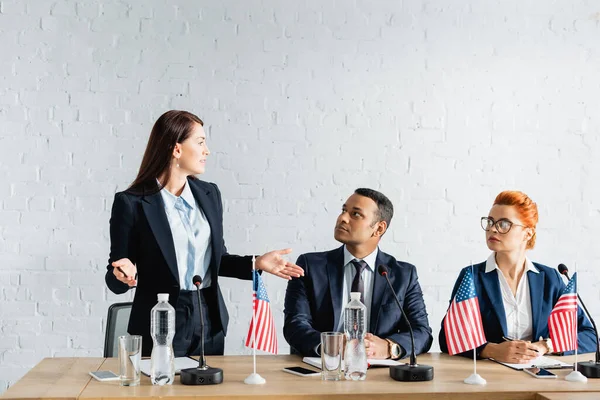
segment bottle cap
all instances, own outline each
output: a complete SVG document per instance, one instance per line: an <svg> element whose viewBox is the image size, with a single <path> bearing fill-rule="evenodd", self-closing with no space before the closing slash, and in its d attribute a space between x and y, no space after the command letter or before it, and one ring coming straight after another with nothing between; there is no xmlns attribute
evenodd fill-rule
<svg viewBox="0 0 600 400"><path fill-rule="evenodd" d="M160 293L157 295L159 303L161 301L168 302L169 298L169 294L167 293Z"/></svg>
<svg viewBox="0 0 600 400"><path fill-rule="evenodd" d="M359 292L350 292L351 300L356 300L360 301L361 297L361 293Z"/></svg>

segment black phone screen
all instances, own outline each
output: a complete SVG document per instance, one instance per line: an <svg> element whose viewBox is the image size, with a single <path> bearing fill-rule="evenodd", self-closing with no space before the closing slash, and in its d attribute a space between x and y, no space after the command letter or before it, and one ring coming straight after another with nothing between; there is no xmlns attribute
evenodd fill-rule
<svg viewBox="0 0 600 400"><path fill-rule="evenodd" d="M555 374L545 369L541 368L529 368L528 370L537 376L554 376Z"/></svg>
<svg viewBox="0 0 600 400"><path fill-rule="evenodd" d="M306 375L319 373L318 372L318 371L311 370L306 368L295 366L293 367L286 367L285 369Z"/></svg>

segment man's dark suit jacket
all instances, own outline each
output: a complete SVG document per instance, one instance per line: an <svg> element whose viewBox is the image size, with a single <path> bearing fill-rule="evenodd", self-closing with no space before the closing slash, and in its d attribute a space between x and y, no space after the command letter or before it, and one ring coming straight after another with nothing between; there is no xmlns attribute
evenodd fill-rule
<svg viewBox="0 0 600 400"><path fill-rule="evenodd" d="M128 327L128 333L143 335L142 350L144 356L149 356L152 348L152 340L150 334L150 324L151 310L157 302L157 293L169 293L169 303L176 308L181 287L173 239L160 192L150 195L139 195L124 191L115 194L110 223L111 250L105 278L107 286L112 292L119 294L127 292L129 287L115 278L111 263L122 258L128 258L136 265L138 273L137 285ZM213 278L209 294L217 308L212 314L217 317L212 319L213 333L222 330L226 335L229 317L217 279L218 275L252 280L251 256L242 257L228 254L223 237L223 212L220 192L216 184L206 182L193 178L188 178L188 183L197 202L204 212L211 229L212 256L209 268Z"/></svg>
<svg viewBox="0 0 600 400"><path fill-rule="evenodd" d="M488 342L493 343L501 343L507 334L507 323L497 269L486 274L486 261L473 266L473 278L478 299L484 333ZM533 263L539 273L531 271L526 271L528 280L531 300L533 333L532 341L537 341L540 337L549 339L548 319L553 307L556 303L565 285L557 270L552 269L539 263ZM596 347L595 333L591 324L579 307L578 314L578 344L580 353L595 351ZM448 353L448 348L443 319L438 341L443 352ZM462 269L455 284L450 301L453 299L469 266ZM473 350L458 354L467 357L473 357ZM478 358L486 344L476 348L476 354ZM575 352L564 352L569 355Z"/></svg>
<svg viewBox="0 0 600 400"><path fill-rule="evenodd" d="M304 254L298 258L297 264L304 269L304 276L288 282L285 299L285 313L284 335L291 348L292 353L298 353L305 356L318 356L315 351L320 342L320 332L336 331L346 302L342 298L344 279L344 260L343 246L333 251ZM388 254L379 251L376 260L371 310L370 325L367 330L378 337L391 339L400 345L403 350L402 357L410 354L411 344L408 328L384 278L377 273L377 266L384 264L388 267L390 280L414 331L416 354L427 352L432 344L432 332L429 326L427 314L415 267L410 264L398 261Z"/></svg>

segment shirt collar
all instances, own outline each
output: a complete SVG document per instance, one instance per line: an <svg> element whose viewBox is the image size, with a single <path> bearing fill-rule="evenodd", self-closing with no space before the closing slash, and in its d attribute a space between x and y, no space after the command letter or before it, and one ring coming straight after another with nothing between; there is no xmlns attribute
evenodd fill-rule
<svg viewBox="0 0 600 400"><path fill-rule="evenodd" d="M486 262L486 266L485 273L488 273L493 271L497 269L499 269L495 259L495 252L493 252L488 258ZM538 269L534 266L532 262L526 256L525 258L525 265L526 271L530 271L535 273L539 273Z"/></svg>
<svg viewBox="0 0 600 400"><path fill-rule="evenodd" d="M376 248L374 251L361 260L365 261L369 269L373 272L375 271L374 269L379 248ZM360 260L354 256L350 253L345 245L344 246L343 250L344 254L344 267L348 265L352 261L356 259Z"/></svg>
<svg viewBox="0 0 600 400"><path fill-rule="evenodd" d="M193 210L196 208L196 204L195 199L192 193L189 185L186 181L182 192L180 196L176 196L163 187L160 192L165 203L165 206L169 211L173 209L178 198L181 198L185 204Z"/></svg>

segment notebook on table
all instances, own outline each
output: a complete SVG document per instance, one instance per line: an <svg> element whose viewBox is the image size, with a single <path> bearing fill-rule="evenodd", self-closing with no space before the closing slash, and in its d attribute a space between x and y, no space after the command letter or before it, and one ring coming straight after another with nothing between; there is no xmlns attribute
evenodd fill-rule
<svg viewBox="0 0 600 400"><path fill-rule="evenodd" d="M523 364L516 364L501 362L491 358L489 359L491 360L516 370L522 370L526 368L538 368L551 369L572 368L573 364L566 363L562 361L543 356L540 356L533 360L529 363Z"/></svg>

